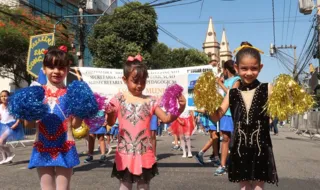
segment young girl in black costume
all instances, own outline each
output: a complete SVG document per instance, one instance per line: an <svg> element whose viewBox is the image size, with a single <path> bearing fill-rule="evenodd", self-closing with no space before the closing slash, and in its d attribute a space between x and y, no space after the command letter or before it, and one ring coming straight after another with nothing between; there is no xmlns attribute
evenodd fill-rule
<svg viewBox="0 0 320 190"><path fill-rule="evenodd" d="M264 183L278 183L278 178L273 153L271 140L269 130L269 117L266 113L265 106L272 89L271 85L267 83L260 83L257 78L263 66L261 62L260 50L254 47L247 42L243 42L236 55L236 63L235 67L241 79L240 87L229 90L220 107L211 117L214 121L218 121L225 113L230 106L230 108L235 128L234 144L231 150L230 159L230 164L228 170L228 176L230 181L235 182L239 182L241 190L247 190L249 189L260 190L264 189Z"/></svg>

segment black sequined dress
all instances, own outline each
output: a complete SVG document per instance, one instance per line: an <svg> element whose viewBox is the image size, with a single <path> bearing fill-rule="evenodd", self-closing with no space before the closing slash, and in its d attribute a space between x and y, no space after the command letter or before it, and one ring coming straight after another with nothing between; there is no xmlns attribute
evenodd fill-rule
<svg viewBox="0 0 320 190"><path fill-rule="evenodd" d="M231 149L230 160L231 160L228 171L229 180L233 182L248 181L262 181L270 183L278 183L278 179L269 130L269 118L266 114L264 107L268 99L268 83L261 83L257 80L248 86L245 86L241 84L239 88L230 90L229 97L230 106L235 128L234 143Z"/></svg>

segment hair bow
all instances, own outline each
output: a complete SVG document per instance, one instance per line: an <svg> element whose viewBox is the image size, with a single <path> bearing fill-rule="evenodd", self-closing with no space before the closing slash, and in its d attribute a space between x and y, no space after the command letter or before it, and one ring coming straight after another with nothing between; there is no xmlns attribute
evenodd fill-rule
<svg viewBox="0 0 320 190"><path fill-rule="evenodd" d="M261 50L253 46L245 45L241 45L243 46L239 46L239 47L235 49L233 53L235 53L241 50L242 49L247 48L251 48L257 50L260 54L264 54L265 53Z"/></svg>
<svg viewBox="0 0 320 190"><path fill-rule="evenodd" d="M67 53L68 50L66 46L63 45L58 48L59 49L64 52Z"/></svg>
<svg viewBox="0 0 320 190"><path fill-rule="evenodd" d="M136 60L140 62L142 62L143 58L140 54L136 55L135 57L129 56L127 59L127 61L131 62Z"/></svg>
<svg viewBox="0 0 320 190"><path fill-rule="evenodd" d="M58 47L58 49L66 53L67 53L68 50L66 46L62 45L63 46ZM47 49L43 51L43 53L45 56L48 52L48 49Z"/></svg>

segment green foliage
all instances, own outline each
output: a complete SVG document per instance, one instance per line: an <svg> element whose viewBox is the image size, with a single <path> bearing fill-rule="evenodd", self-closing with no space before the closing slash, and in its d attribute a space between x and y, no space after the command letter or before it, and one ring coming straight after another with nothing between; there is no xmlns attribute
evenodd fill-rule
<svg viewBox="0 0 320 190"><path fill-rule="evenodd" d="M196 66L209 64L208 63L209 60L207 55L206 54L195 49L187 49L183 48L173 49L168 48L165 44L161 43L156 43L158 44L155 44L152 50L150 63L152 69L174 68Z"/></svg>
<svg viewBox="0 0 320 190"><path fill-rule="evenodd" d="M21 81L24 80L30 83L31 81L31 76L27 73L26 68L27 56L29 44L29 40L30 36L35 35L52 32L53 30L53 25L54 21L49 18L42 16L42 17L33 15L28 9L10 9L2 5L0 8L0 76L3 77L13 79L14 83L18 88ZM56 26L56 37L57 45L61 44L69 46L67 45L69 44L68 40L72 41L72 38L69 38L68 31L61 26Z"/></svg>
<svg viewBox="0 0 320 190"><path fill-rule="evenodd" d="M147 60L150 55L153 46L157 41L157 35L158 37L156 21L157 17L154 9L150 6L144 5L138 2L132 2L116 9L114 14L104 16L99 24L95 25L93 34L88 39L89 48L94 57L94 65L98 67L121 68L123 63L128 55L135 55L139 53Z"/></svg>

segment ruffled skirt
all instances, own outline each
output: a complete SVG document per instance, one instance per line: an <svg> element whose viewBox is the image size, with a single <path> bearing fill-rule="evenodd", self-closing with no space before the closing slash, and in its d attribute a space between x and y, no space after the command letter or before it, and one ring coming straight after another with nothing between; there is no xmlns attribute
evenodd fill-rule
<svg viewBox="0 0 320 190"><path fill-rule="evenodd" d="M183 125L182 125L176 120L172 123L170 128L171 128L172 133L179 136L181 135L185 135L188 136L192 135L192 133L195 127L194 125L194 121L193 121L192 117L187 117L189 118L178 118L185 124Z"/></svg>
<svg viewBox="0 0 320 190"><path fill-rule="evenodd" d="M24 139L24 130L22 125L20 122L18 125L15 129L11 129L11 128L16 122L17 121L12 121L12 122L4 124L2 123L0 123L0 137L3 133L8 132L8 134L9 134L6 140L7 141L15 141Z"/></svg>
<svg viewBox="0 0 320 190"><path fill-rule="evenodd" d="M117 170L116 163L114 163L112 172L111 177L115 177L119 179L121 181L132 183L138 182L149 183L151 179L157 175L159 175L157 166L156 162L150 169L142 168L142 174L140 175L135 175L130 172L127 167L125 170L119 171Z"/></svg>

